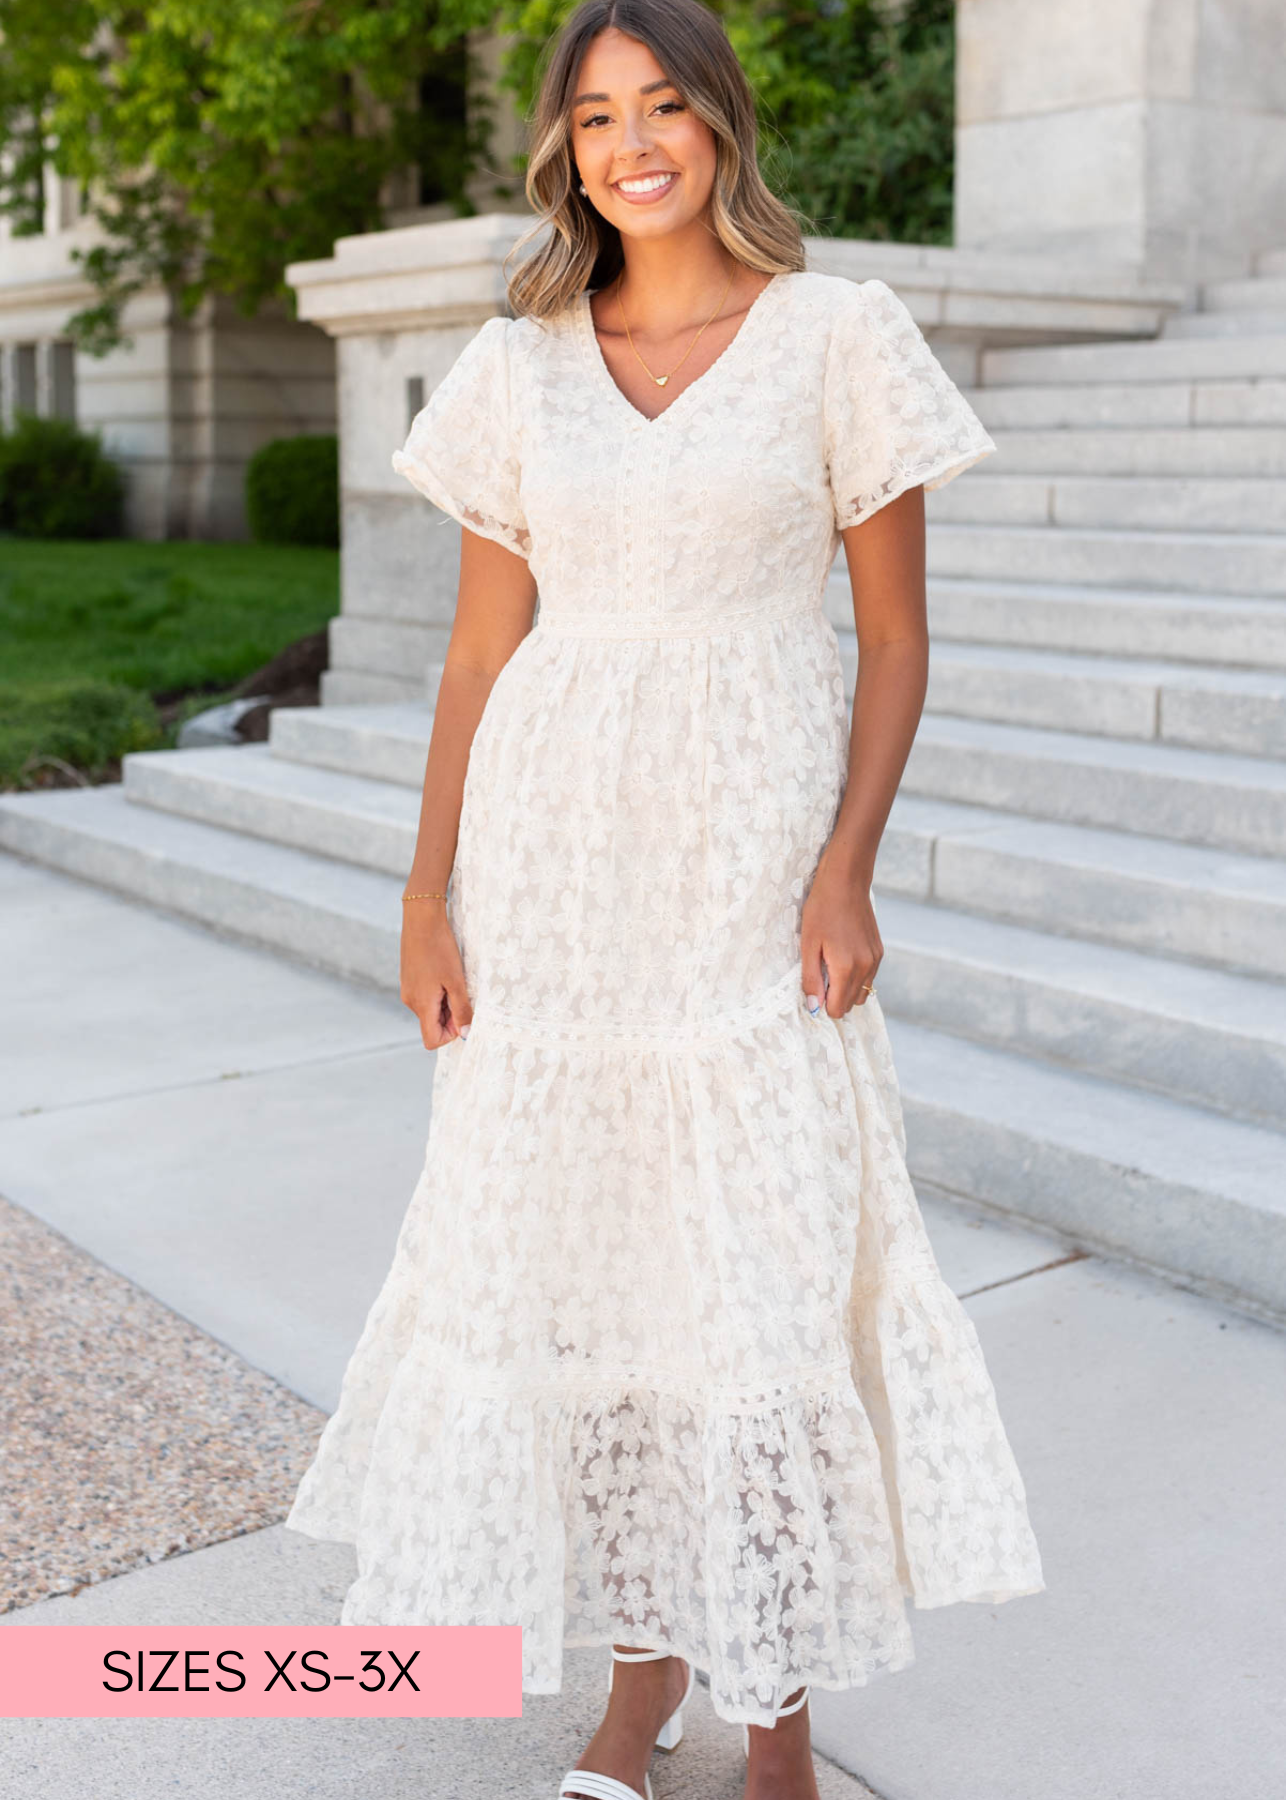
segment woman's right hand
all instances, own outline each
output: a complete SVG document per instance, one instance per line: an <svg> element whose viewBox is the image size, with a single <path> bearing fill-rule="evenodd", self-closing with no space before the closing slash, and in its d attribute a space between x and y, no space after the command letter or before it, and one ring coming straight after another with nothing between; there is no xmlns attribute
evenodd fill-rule
<svg viewBox="0 0 1286 1800"><path fill-rule="evenodd" d="M401 1000L419 1019L425 1048L435 1049L458 1037L467 1037L472 1014L459 948L442 902L408 903L404 908L400 953L401 971Z"/></svg>

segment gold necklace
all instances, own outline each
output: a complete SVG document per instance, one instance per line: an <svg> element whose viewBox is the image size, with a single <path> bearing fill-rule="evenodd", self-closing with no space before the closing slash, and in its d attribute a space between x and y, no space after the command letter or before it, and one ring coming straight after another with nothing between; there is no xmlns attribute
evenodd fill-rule
<svg viewBox="0 0 1286 1800"><path fill-rule="evenodd" d="M634 344L620 298L619 289L623 268L618 274L616 285L618 305L631 349L656 385L663 387L691 353L699 338L720 309L730 288L738 264L734 261L727 283L713 312L700 329L689 348L675 368L665 375L657 376L649 369Z"/></svg>

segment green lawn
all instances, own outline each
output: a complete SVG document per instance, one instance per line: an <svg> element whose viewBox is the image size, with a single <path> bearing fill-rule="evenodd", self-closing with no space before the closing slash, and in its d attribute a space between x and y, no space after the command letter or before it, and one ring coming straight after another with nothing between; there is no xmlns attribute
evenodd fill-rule
<svg viewBox="0 0 1286 1800"><path fill-rule="evenodd" d="M39 541L0 537L0 786L26 785L32 754L53 756L92 776L103 774L123 750L166 741L153 705L155 698L227 690L298 638L321 629L338 610L338 552L329 549L244 544Z"/></svg>

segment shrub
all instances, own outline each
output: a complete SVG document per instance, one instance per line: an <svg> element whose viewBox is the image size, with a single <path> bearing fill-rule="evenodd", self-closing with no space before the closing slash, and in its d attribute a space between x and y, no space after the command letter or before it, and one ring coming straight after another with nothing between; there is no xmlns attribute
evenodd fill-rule
<svg viewBox="0 0 1286 1800"><path fill-rule="evenodd" d="M111 764L129 751L157 748L163 741L163 728L150 696L124 684L99 680L83 680L31 692L15 687L0 687L0 788L33 787L65 779L64 764L94 780L108 774Z"/></svg>
<svg viewBox="0 0 1286 1800"><path fill-rule="evenodd" d="M245 490L247 515L251 535L256 541L305 545L338 546L339 538L338 445L335 435L314 434L274 440L258 450L247 465Z"/></svg>
<svg viewBox="0 0 1286 1800"><path fill-rule="evenodd" d="M125 483L120 470L105 453L98 435L84 431L69 421L20 413L9 432L0 432L0 528L22 537L54 539L106 538L120 536Z"/></svg>

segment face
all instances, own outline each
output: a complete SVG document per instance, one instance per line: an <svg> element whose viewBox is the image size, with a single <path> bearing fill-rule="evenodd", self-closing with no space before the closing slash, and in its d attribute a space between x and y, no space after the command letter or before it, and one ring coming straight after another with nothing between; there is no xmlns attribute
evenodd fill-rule
<svg viewBox="0 0 1286 1800"><path fill-rule="evenodd" d="M581 63L571 109L571 142L574 160L592 205L624 234L647 237L665 234L692 223L707 207L716 169L716 143L710 128L693 114L648 47L611 27L593 40Z"/></svg>

